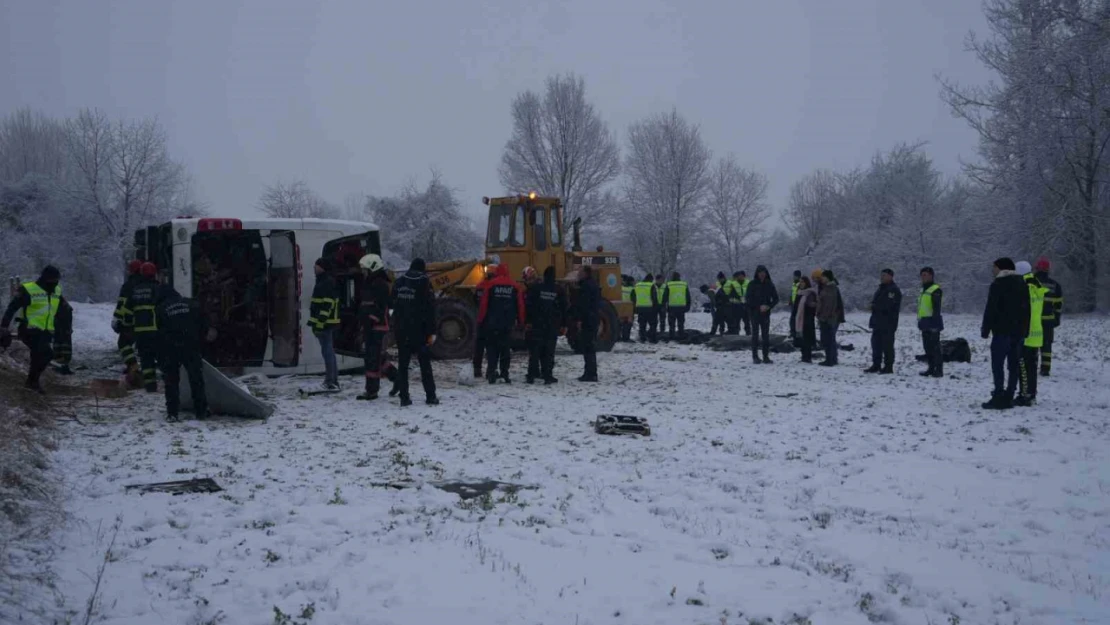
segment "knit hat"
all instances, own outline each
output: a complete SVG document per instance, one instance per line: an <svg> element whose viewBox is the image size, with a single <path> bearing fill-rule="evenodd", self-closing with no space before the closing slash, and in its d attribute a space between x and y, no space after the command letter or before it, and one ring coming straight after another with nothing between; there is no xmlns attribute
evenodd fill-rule
<svg viewBox="0 0 1110 625"><path fill-rule="evenodd" d="M811 272L810 277L815 280L820 278L821 277L823 273L823 269L820 268L816 268Z"/></svg>
<svg viewBox="0 0 1110 625"><path fill-rule="evenodd" d="M59 270L55 267L51 265L47 265L42 271L39 279L45 282L56 281L60 280L61 275Z"/></svg>
<svg viewBox="0 0 1110 625"><path fill-rule="evenodd" d="M794 270L793 275L796 278L798 278L802 276L802 272L799 270Z"/></svg>
<svg viewBox="0 0 1110 625"><path fill-rule="evenodd" d="M329 259L321 257L317 259L314 263L315 266L318 266L326 272L331 271L332 267L332 263Z"/></svg>
<svg viewBox="0 0 1110 625"><path fill-rule="evenodd" d="M884 268L881 272L882 274L886 274L891 276L895 276L893 270L888 268Z"/></svg>
<svg viewBox="0 0 1110 625"><path fill-rule="evenodd" d="M922 273L928 273L932 275L936 275L932 267L930 266L925 266L920 270L919 274ZM1012 260L1011 263L1011 267L1010 267L1012 270Z"/></svg>
<svg viewBox="0 0 1110 625"><path fill-rule="evenodd" d="M1013 260L1007 257L1002 257L993 262L994 266L1001 270L1007 270L1014 271L1016 268L1015 264ZM927 269L923 269L922 272L924 273ZM933 272L930 270L928 271L931 273Z"/></svg>
<svg viewBox="0 0 1110 625"><path fill-rule="evenodd" d="M412 260L410 266L410 270L414 271L418 271L422 272L426 270L426 262L421 258L417 258Z"/></svg>

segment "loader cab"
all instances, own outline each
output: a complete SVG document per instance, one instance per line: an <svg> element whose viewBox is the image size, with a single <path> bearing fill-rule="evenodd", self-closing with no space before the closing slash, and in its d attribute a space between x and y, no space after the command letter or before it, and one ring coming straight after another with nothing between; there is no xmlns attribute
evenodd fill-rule
<svg viewBox="0 0 1110 625"><path fill-rule="evenodd" d="M530 194L498 198L483 198L483 202L489 206L489 218L486 245L486 256L500 264L506 264L513 278L518 280L525 266L533 266L540 275L549 266L555 266L558 277L564 275L567 269L562 222L562 207L559 198L543 197Z"/></svg>

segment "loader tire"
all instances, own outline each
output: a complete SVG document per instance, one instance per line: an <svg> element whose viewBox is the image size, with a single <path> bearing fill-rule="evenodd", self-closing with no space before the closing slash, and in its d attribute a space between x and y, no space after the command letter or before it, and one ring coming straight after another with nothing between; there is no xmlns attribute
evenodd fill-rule
<svg viewBox="0 0 1110 625"><path fill-rule="evenodd" d="M451 298L442 298L437 300L435 314L436 339L430 349L432 357L438 360L472 359L477 329L476 312L473 306L462 300Z"/></svg>
<svg viewBox="0 0 1110 625"><path fill-rule="evenodd" d="M615 308L611 302L604 301L599 312L599 324L598 333L595 343L596 352L608 352L612 350L619 332L620 327L619 318ZM581 353L576 329L569 329L566 337L568 345L577 353Z"/></svg>

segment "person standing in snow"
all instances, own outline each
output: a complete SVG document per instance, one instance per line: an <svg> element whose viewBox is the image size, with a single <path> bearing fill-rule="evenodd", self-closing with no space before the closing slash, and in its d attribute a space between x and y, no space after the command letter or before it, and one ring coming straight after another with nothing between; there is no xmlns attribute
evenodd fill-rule
<svg viewBox="0 0 1110 625"><path fill-rule="evenodd" d="M1023 344L1029 329L1030 311L1028 290L1021 276L1016 273L1015 263L1009 258L996 259L992 267L994 278L991 284L981 326L981 335L983 339L991 338L991 358L994 387L990 400L981 406L985 409L1010 409L1013 405L1014 394L1018 385Z"/></svg>
<svg viewBox="0 0 1110 625"><path fill-rule="evenodd" d="M409 270L394 282L390 300L393 305L392 324L398 351L398 364L395 376L401 407L412 405L409 389L408 369L413 354L418 360L427 405L439 405L429 349L435 339L435 307L434 294L429 278L425 272L426 264L422 258L416 258L411 262Z"/></svg>
<svg viewBox="0 0 1110 625"><path fill-rule="evenodd" d="M6 348L12 342L9 326L18 311L22 310L21 323L17 335L30 351L30 362L24 389L45 394L39 379L53 358L52 347L56 318L64 300L60 283L61 272L53 266L46 266L36 281L23 283L9 304L0 322L0 344Z"/></svg>
<svg viewBox="0 0 1110 625"><path fill-rule="evenodd" d="M663 273L661 272L655 276L654 287L656 291L657 303L654 313L658 326L657 338L664 337L667 330L667 305L669 294Z"/></svg>
<svg viewBox="0 0 1110 625"><path fill-rule="evenodd" d="M921 377L943 377L943 359L940 343L940 336L944 328L942 312L942 299L943 293L939 285L935 283L935 273L931 267L923 267L920 272L922 288L918 298L918 327L922 335L922 340L928 366L927 370L921 373Z"/></svg>
<svg viewBox="0 0 1110 625"><path fill-rule="evenodd" d="M330 273L333 264L327 258L319 258L314 262L315 281L310 304L310 317L307 324L311 329L319 344L325 367L325 378L320 388L321 391L339 392L337 359L334 347L334 337L340 322L339 315L339 291L335 280Z"/></svg>
<svg viewBox="0 0 1110 625"><path fill-rule="evenodd" d="M685 337L685 317L691 308L691 299L688 284L682 280L678 271L672 273L671 279L666 286L666 299L668 322L668 337L672 342L676 337L676 327L679 338Z"/></svg>
<svg viewBox="0 0 1110 625"><path fill-rule="evenodd" d="M812 363L812 350L816 343L816 333L815 322L818 292L810 278L804 276L799 279L797 298L794 306L795 310L791 323L793 329L795 333L794 338L795 345L801 349L801 362L806 363ZM813 272L819 275L821 270Z"/></svg>
<svg viewBox="0 0 1110 625"><path fill-rule="evenodd" d="M476 328L475 347L473 357L473 364L474 378L479 380L482 376L483 362L486 356L486 332L481 324L476 323ZM486 267L484 278L476 287L475 292L475 297L476 301L480 302L489 283L495 276L496 266L492 265Z"/></svg>
<svg viewBox="0 0 1110 625"><path fill-rule="evenodd" d="M1043 286L1033 273L1032 266L1026 261L1016 263L1016 273L1021 276L1027 287L1028 291L1030 313L1027 335L1023 344L1022 358L1020 364L1020 394L1014 402L1015 406L1031 406L1036 403L1037 393L1037 362L1039 349L1043 346L1044 336L1043 312L1045 308L1045 298L1050 289Z"/></svg>
<svg viewBox="0 0 1110 625"><path fill-rule="evenodd" d="M621 278L622 282L622 302L630 303L635 307L634 301L635 279L631 276L622 274ZM631 342L631 334L633 326L633 322L631 318L626 321L622 320L619 338L620 342Z"/></svg>
<svg viewBox="0 0 1110 625"><path fill-rule="evenodd" d="M56 317L53 344L54 361L57 365L57 372L66 375L72 375L73 373L69 366L72 360L73 309L68 302L63 300L60 304Z"/></svg>
<svg viewBox="0 0 1110 625"><path fill-rule="evenodd" d="M588 266L583 266L579 275L578 290L575 300L575 318L578 324L578 338L584 361L584 374L577 379L581 382L597 382L598 378L596 354L596 339L600 323L600 309L602 300L600 288L594 278L592 268Z"/></svg>
<svg viewBox="0 0 1110 625"><path fill-rule="evenodd" d="M648 273L643 280L635 285L632 296L634 308L639 326L638 340L642 343L649 341L653 343L657 342L657 325L658 321L656 313L658 306L658 298L659 294L655 288L653 275Z"/></svg>
<svg viewBox="0 0 1110 625"><path fill-rule="evenodd" d="M724 272L717 273L717 281L714 288L710 291L713 303L712 322L710 336L719 333L722 337L726 334L728 326L729 310L729 299L725 287L727 283L727 278Z"/></svg>
<svg viewBox="0 0 1110 625"><path fill-rule="evenodd" d="M143 262L140 271L141 277L131 289L126 307L132 313L134 320L134 336L140 364L142 381L145 391L149 393L157 393L157 372L160 352L156 314L158 286L157 275L157 268L153 263Z"/></svg>
<svg viewBox="0 0 1110 625"><path fill-rule="evenodd" d="M1043 315L1044 335L1043 345L1040 349L1040 376L1049 377L1051 373L1053 347L1055 330L1060 324L1062 316L1063 294L1061 285L1049 276L1051 264L1048 258L1042 256L1036 261L1035 270L1035 278L1049 291L1046 295Z"/></svg>
<svg viewBox="0 0 1110 625"><path fill-rule="evenodd" d="M831 270L824 270L820 275L819 281L820 287L817 300L817 306L815 314L820 328L821 341L825 354L825 359L818 365L825 366L838 366L838 356L837 329L844 320L843 304L839 291L839 286L834 274Z"/></svg>
<svg viewBox="0 0 1110 625"><path fill-rule="evenodd" d="M128 276L119 291L111 328L118 334L117 345L117 350L125 366L125 376L130 386L139 387L140 375L134 342L134 323L133 314L127 307L129 301L131 289L139 281L142 261L135 259L128 263Z"/></svg>
<svg viewBox="0 0 1110 625"><path fill-rule="evenodd" d="M793 279L791 289L790 303L791 307L791 321L789 325L789 335L792 340L795 339L795 325L793 321L797 313L797 305L798 293L800 289L800 283L802 278L802 274L800 270L793 271Z"/></svg>
<svg viewBox="0 0 1110 625"><path fill-rule="evenodd" d="M396 395L400 390L397 383L396 370L387 358L386 345L389 331L390 283L383 261L379 255L369 254L360 258L359 265L364 275L358 314L364 337L365 390L356 399L364 401L373 401L379 396L381 381L383 377L394 382L390 395Z"/></svg>
<svg viewBox="0 0 1110 625"><path fill-rule="evenodd" d="M180 372L183 367L188 378L195 416L199 421L208 417L206 390L203 374L203 362L201 354L201 346L208 333L208 322L196 300L184 298L171 286L164 285L159 287L156 313L159 345L161 352L159 360L164 376L164 391L168 421L177 421L180 402Z"/></svg>
<svg viewBox="0 0 1110 625"><path fill-rule="evenodd" d="M771 311L779 302L779 296L777 290L770 277L767 268L763 265L759 265L756 270L754 279L748 284L746 296L747 304L754 332L751 343L753 363L758 364L771 364L769 357L770 344L769 339L770 317ZM762 360L758 357L761 350Z"/></svg>
<svg viewBox="0 0 1110 625"><path fill-rule="evenodd" d="M893 269L883 269L881 273L881 282L873 297L869 325L871 330L872 366L865 373L893 374L894 347L902 301L902 293L895 283Z"/></svg>
<svg viewBox="0 0 1110 625"><path fill-rule="evenodd" d="M748 336L752 336L751 321L751 310L747 302L747 293L751 283L751 280L747 278L746 272L741 270L736 273L735 280L739 303L736 312L738 317L737 328L737 334L739 334L739 328L742 323L744 334Z"/></svg>
<svg viewBox="0 0 1110 625"><path fill-rule="evenodd" d="M530 385L541 376L546 386L559 381L553 376L554 353L558 337L565 333L567 308L567 300L565 292L556 284L556 270L552 265L545 269L542 282L529 287L526 298L526 316L530 325L529 358L528 374L526 380Z"/></svg>
<svg viewBox="0 0 1110 625"><path fill-rule="evenodd" d="M489 282L480 302L478 314L478 323L485 326L487 337L487 381L494 385L500 377L505 383L511 383L509 372L511 360L511 340L514 327L523 327L526 320L525 302L522 289L511 279L507 265L499 265L494 279Z"/></svg>

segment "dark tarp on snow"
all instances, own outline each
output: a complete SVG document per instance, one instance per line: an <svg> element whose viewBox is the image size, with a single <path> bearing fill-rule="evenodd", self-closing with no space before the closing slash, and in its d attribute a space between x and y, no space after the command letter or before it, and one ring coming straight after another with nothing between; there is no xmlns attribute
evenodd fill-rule
<svg viewBox="0 0 1110 625"><path fill-rule="evenodd" d="M274 411L274 407L254 397L247 391L235 383L206 361L202 361L205 386L209 413L215 415L225 415L266 420ZM193 400L187 374L182 367L179 384L181 409L189 411L194 411Z"/></svg>

